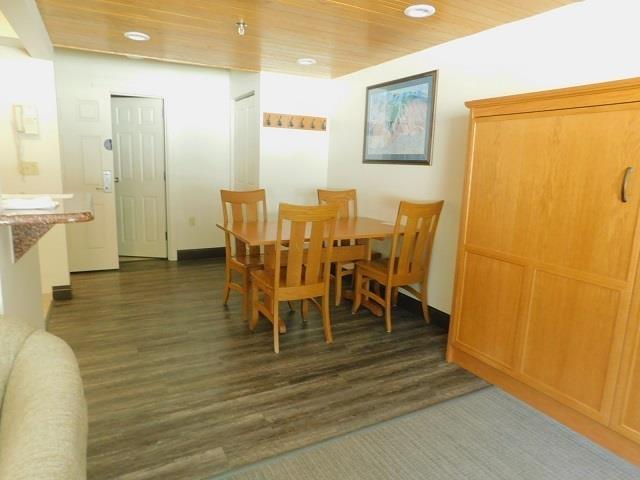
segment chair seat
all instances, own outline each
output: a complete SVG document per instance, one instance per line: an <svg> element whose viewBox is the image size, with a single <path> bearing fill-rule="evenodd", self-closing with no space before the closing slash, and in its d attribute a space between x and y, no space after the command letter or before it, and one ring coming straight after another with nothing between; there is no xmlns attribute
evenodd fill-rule
<svg viewBox="0 0 640 480"><path fill-rule="evenodd" d="M307 284L296 286L286 286L286 268L282 267L280 271L280 284L278 298L280 300L296 300L321 296L324 291L324 283ZM274 279L273 270L257 270L252 273L252 280L260 290L274 291Z"/></svg>
<svg viewBox="0 0 640 480"><path fill-rule="evenodd" d="M273 270L258 270L253 272L252 273L252 281L270 290L274 290L274 277ZM280 268L280 284L285 284L286 280L286 268Z"/></svg>
<svg viewBox="0 0 640 480"><path fill-rule="evenodd" d="M360 268L365 276L368 276L382 283L386 283L387 277L387 273L389 258L378 258L370 261L363 260L356 262L358 267Z"/></svg>
<svg viewBox="0 0 640 480"><path fill-rule="evenodd" d="M261 268L264 264L264 255L257 255L237 256L231 257L231 261L239 266L247 268Z"/></svg>
<svg viewBox="0 0 640 480"><path fill-rule="evenodd" d="M383 285L394 287L399 286L403 286L412 284L422 282L424 278L424 271L420 270L404 274L397 274L397 263L398 259L396 258L394 263L396 263L390 285L388 285L388 258L381 258L370 261L358 261L357 265L361 270L363 276L368 277L378 282Z"/></svg>

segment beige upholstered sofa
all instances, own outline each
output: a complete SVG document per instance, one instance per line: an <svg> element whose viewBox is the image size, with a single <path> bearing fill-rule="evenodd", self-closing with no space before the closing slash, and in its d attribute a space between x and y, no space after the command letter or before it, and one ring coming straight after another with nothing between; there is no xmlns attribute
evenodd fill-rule
<svg viewBox="0 0 640 480"><path fill-rule="evenodd" d="M60 339L44 331L34 329L18 321L0 318L0 480L73 480L86 478L86 458L87 416L82 384L76 359L70 348Z"/></svg>

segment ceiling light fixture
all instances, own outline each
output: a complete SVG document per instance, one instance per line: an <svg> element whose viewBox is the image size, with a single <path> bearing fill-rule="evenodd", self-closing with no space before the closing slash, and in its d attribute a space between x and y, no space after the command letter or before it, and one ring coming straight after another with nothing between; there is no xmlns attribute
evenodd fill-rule
<svg viewBox="0 0 640 480"><path fill-rule="evenodd" d="M432 5L424 4L415 4L417 5L412 5L408 7L404 10L404 14L409 17L414 18L424 18L430 16L434 14L436 10Z"/></svg>
<svg viewBox="0 0 640 480"><path fill-rule="evenodd" d="M143 32L133 31L129 31L124 33L124 36L128 39L133 41L137 41L141 42L145 41L149 41L151 37L147 34Z"/></svg>
<svg viewBox="0 0 640 480"><path fill-rule="evenodd" d="M311 58L299 58L297 61L298 64L301 65L307 66L316 64L317 62L315 59Z"/></svg>
<svg viewBox="0 0 640 480"><path fill-rule="evenodd" d="M246 32L247 25L244 21L240 21L236 23L237 29L237 31L240 36L244 36Z"/></svg>

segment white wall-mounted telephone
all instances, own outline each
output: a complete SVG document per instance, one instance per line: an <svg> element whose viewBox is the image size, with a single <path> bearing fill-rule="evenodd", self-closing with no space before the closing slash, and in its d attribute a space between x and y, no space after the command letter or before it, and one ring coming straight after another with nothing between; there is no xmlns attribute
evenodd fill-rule
<svg viewBox="0 0 640 480"><path fill-rule="evenodd" d="M38 113L36 107L32 105L13 105L14 124L17 132L27 135L39 135L39 126Z"/></svg>

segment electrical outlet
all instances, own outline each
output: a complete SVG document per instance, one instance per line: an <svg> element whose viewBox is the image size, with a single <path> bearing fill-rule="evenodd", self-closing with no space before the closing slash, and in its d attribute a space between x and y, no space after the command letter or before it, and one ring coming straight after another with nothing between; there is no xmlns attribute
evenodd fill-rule
<svg viewBox="0 0 640 480"><path fill-rule="evenodd" d="M37 162L33 162L22 161L20 164L20 174L24 176L32 176L39 175L39 167Z"/></svg>
<svg viewBox="0 0 640 480"><path fill-rule="evenodd" d="M189 217L188 220L189 226L193 226L192 227L196 225L196 218L194 217Z"/></svg>

